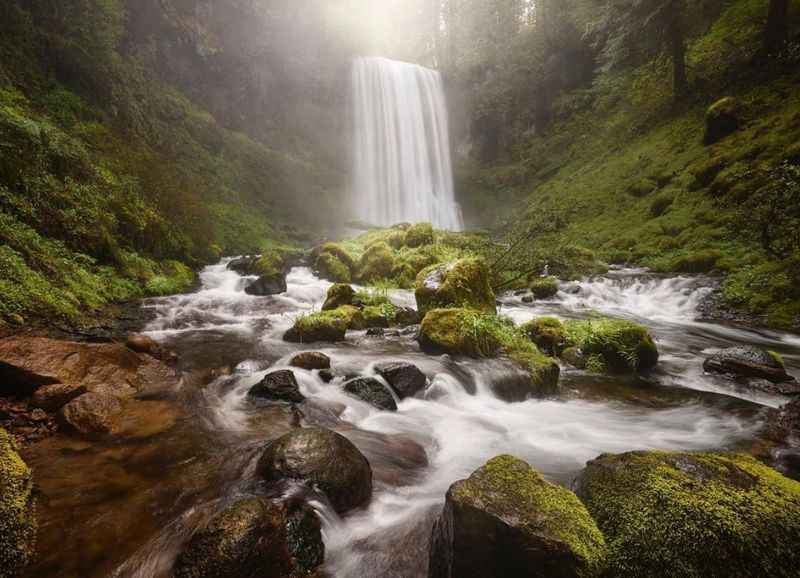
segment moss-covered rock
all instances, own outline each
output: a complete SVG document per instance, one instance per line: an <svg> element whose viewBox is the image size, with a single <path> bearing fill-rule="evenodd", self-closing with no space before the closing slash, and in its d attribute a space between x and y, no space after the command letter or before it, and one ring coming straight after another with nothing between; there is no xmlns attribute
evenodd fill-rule
<svg viewBox="0 0 800 578"><path fill-rule="evenodd" d="M448 491L444 509L433 530L428 574L432 578L502 578L516 576L528 576L534 578L588 578L601 576L607 563L607 550L603 536L580 500L569 490L548 482L535 470L519 459L506 455L492 459L468 478L452 485Z"/></svg>
<svg viewBox="0 0 800 578"><path fill-rule="evenodd" d="M735 132L739 128L738 109L738 103L734 97L726 97L717 101L707 109L705 121L706 125L704 139L704 144L710 145Z"/></svg>
<svg viewBox="0 0 800 578"><path fill-rule="evenodd" d="M356 263L353 257L341 244L329 242L319 246L312 251L312 255L314 258L327 254L334 256L340 262L346 266L350 271L354 271L356 267Z"/></svg>
<svg viewBox="0 0 800 578"><path fill-rule="evenodd" d="M556 277L543 277L533 280L529 288L536 299L547 299L555 296L558 292L558 283Z"/></svg>
<svg viewBox="0 0 800 578"><path fill-rule="evenodd" d="M319 276L330 281L337 283L348 283L352 281L352 270L332 253L322 253L316 259L314 269Z"/></svg>
<svg viewBox="0 0 800 578"><path fill-rule="evenodd" d="M796 577L800 575L800 483L788 479L749 456L658 452L634 452L620 455L603 455L588 464L577 485L578 492L606 538L609 547L610 575L619 578L706 577L710 578L775 576Z"/></svg>
<svg viewBox="0 0 800 578"><path fill-rule="evenodd" d="M349 284L337 283L330 287L327 293L326 299L322 307L323 311L334 310L345 305L351 305L356 294L354 290Z"/></svg>
<svg viewBox="0 0 800 578"><path fill-rule="evenodd" d="M451 307L462 308L470 308L492 314L496 313L496 298L490 282L489 270L485 262L479 258L466 258L448 264L431 266L421 271L416 280L415 293L418 310L423 315L434 309Z"/></svg>
<svg viewBox="0 0 800 578"><path fill-rule="evenodd" d="M411 226L406 230L404 240L404 246L411 248L415 248L434 243L434 229L430 223L420 223Z"/></svg>
<svg viewBox="0 0 800 578"><path fill-rule="evenodd" d="M37 528L31 471L17 453L14 441L4 429L0 428L0 578L13 578L19 575L22 570L33 559Z"/></svg>
<svg viewBox="0 0 800 578"><path fill-rule="evenodd" d="M324 552L320 521L312 508L306 505L287 504L260 498L247 498L237 502L213 518L207 525L196 532L178 558L173 571L174 578L222 578L234 576L241 578L259 578L265 576L279 576L289 578L297 578L310 575L323 562Z"/></svg>
<svg viewBox="0 0 800 578"><path fill-rule="evenodd" d="M590 318L592 319L568 321L564 325L566 332L566 340L565 344L567 348L577 348L585 359L587 368L596 372L626 373L652 369L657 364L659 356L657 347L651 335L645 327L627 320L608 318Z"/></svg>
<svg viewBox="0 0 800 578"><path fill-rule="evenodd" d="M365 251L359 263L359 277L362 282L371 283L391 278L395 267L395 260L393 251L385 242L380 242L372 245Z"/></svg>
<svg viewBox="0 0 800 578"><path fill-rule="evenodd" d="M303 316L297 319L293 327L286 332L283 338L285 341L297 343L331 342L344 341L348 327L348 320L341 312L341 308L334 311L327 311Z"/></svg>
<svg viewBox="0 0 800 578"><path fill-rule="evenodd" d="M367 328L388 328L392 323L394 316L394 310L381 306L368 306L363 309L363 314L365 322Z"/></svg>
<svg viewBox="0 0 800 578"><path fill-rule="evenodd" d="M348 330L360 331L366 329L367 327L366 319L364 315L364 310L352 305L346 305L340 307L337 309L330 312L331 315L339 317L345 321Z"/></svg>
<svg viewBox="0 0 800 578"><path fill-rule="evenodd" d="M556 318L550 317L542 317L531 321L523 325L521 329L540 349L550 355L559 355L563 351L566 341L566 331L562 322Z"/></svg>

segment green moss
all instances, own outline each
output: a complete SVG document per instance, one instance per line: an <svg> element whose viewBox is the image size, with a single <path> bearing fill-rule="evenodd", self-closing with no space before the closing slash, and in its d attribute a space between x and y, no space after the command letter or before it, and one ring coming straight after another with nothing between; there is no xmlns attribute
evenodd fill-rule
<svg viewBox="0 0 800 578"><path fill-rule="evenodd" d="M346 332L354 314L350 309L340 308L340 309L301 316L295 322L293 326L284 336L285 341L300 343L327 342L337 342L345 339Z"/></svg>
<svg viewBox="0 0 800 578"><path fill-rule="evenodd" d="M445 307L467 307L488 313L496 312L495 295L490 283L489 272L485 261L479 258L466 258L447 265L431 266L421 271L416 279L415 294L418 309L422 315L434 309Z"/></svg>
<svg viewBox="0 0 800 578"><path fill-rule="evenodd" d="M359 265L359 277L362 282L369 283L373 283L391 278L395 267L395 262L394 255L390 247L386 243L380 242L372 245L368 248L361 258Z"/></svg>
<svg viewBox="0 0 800 578"><path fill-rule="evenodd" d="M33 490L33 483L30 470L17 453L13 440L5 430L0 427L0 578L10 578L19 575L24 567L31 562L34 556L37 526Z"/></svg>
<svg viewBox="0 0 800 578"><path fill-rule="evenodd" d="M411 226L406 230L403 244L407 247L411 248L415 248L434 243L434 229L430 223L420 223Z"/></svg>
<svg viewBox="0 0 800 578"><path fill-rule="evenodd" d="M675 257L670 265L671 270L679 272L692 273L706 273L712 271L723 256L722 252L715 250L706 250L701 252Z"/></svg>
<svg viewBox="0 0 800 578"><path fill-rule="evenodd" d="M145 289L148 295L156 296L178 294L188 291L196 281L196 275L189 267L177 261L168 261L161 266L162 274L152 277L147 283Z"/></svg>
<svg viewBox="0 0 800 578"><path fill-rule="evenodd" d="M766 352L770 355L777 365L781 367L781 368L785 368L785 363L782 356L778 353L773 351Z"/></svg>
<svg viewBox="0 0 800 578"><path fill-rule="evenodd" d="M355 271L356 267L356 262L352 255L346 250L344 246L338 243L329 242L322 245L315 250L316 256L321 256L327 254L334 256L337 260L347 267L351 271Z"/></svg>
<svg viewBox="0 0 800 578"><path fill-rule="evenodd" d="M537 471L521 460L510 455L502 455L492 459L467 479L453 486L451 499L457 503L470 504L499 518L512 520L524 531L528 531L549 540L561 542L580 560L576 575L586 578L600 576L606 567L608 553L604 537L587 510L575 494L564 488L547 482Z"/></svg>
<svg viewBox="0 0 800 578"><path fill-rule="evenodd" d="M331 253L326 252L319 255L315 262L315 269L321 277L337 283L350 283L352 279L351 269L335 255Z"/></svg>
<svg viewBox="0 0 800 578"><path fill-rule="evenodd" d="M566 341L566 332L563 323L558 319L551 317L542 317L531 321L525 324L520 328L528 337L533 342L542 350L551 355L559 355L565 347Z"/></svg>
<svg viewBox="0 0 800 578"><path fill-rule="evenodd" d="M564 325L566 332L566 347L577 347L587 359L587 368L593 370L619 372L632 372L650 369L656 365L658 360L658 350L648 330L642 326L627 320L608 318L593 318L586 320L577 320L567 321Z"/></svg>
<svg viewBox="0 0 800 578"><path fill-rule="evenodd" d="M697 453L635 452L621 455L605 455L589 463L579 482L579 494L605 536L610 552L610 575L622 578L647 576L655 578L679 576L697 577L758 576L797 576L800 565L800 553L795 546L800 540L800 483L790 480L748 456Z"/></svg>
<svg viewBox="0 0 800 578"><path fill-rule="evenodd" d="M558 293L558 283L556 278L552 277L541 277L536 279L531 283L530 288L534 296L538 299L547 299L554 296Z"/></svg>
<svg viewBox="0 0 800 578"><path fill-rule="evenodd" d="M270 243L262 249L261 256L256 262L253 267L253 274L273 278L283 274L287 270L287 265L292 257L297 256L297 251L287 246Z"/></svg>
<svg viewBox="0 0 800 578"><path fill-rule="evenodd" d="M323 305L322 309L326 311L329 310L334 310L344 305L351 305L357 294L349 284L337 283L330 287L327 293L326 299Z"/></svg>

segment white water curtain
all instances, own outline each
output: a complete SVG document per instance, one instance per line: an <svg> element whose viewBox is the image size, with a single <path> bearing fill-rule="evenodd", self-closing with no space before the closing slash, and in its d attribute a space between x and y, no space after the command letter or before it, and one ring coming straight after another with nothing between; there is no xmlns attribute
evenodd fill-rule
<svg viewBox="0 0 800 578"><path fill-rule="evenodd" d="M389 226L403 222L431 222L436 228L459 231L463 226L460 210L455 201L447 110L442 80L439 72L416 65L380 58L359 58L353 62L352 83L353 125L353 210L358 219L372 225Z"/></svg>

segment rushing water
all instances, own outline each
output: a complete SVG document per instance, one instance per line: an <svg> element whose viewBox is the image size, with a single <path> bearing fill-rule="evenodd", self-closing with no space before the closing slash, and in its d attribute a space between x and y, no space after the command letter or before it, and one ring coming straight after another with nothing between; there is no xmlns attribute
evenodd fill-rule
<svg viewBox="0 0 800 578"><path fill-rule="evenodd" d="M492 383L512 369L500 360L477 361L422 355L411 334L369 338L364 332L352 332L345 343L312 347L283 343L281 336L297 316L320 307L330 283L317 279L308 269L296 268L289 274L287 294L266 298L250 297L242 290L247 281L227 269L225 261L202 272L202 289L193 294L152 300L146 304L157 313L147 332L179 352L185 377L181 390L150 401L153 421L169 415L175 425L165 431L135 436L105 445L52 441L37 449L32 459L45 498L42 547L47 554L31 576L115 576L147 578L166 575L177 552L191 531L236 496L260 491L253 465L265 443L301 423L336 429L359 447L374 468L375 492L369 507L341 519L322 503L315 503L323 520L327 573L333 577L425 577L430 528L448 487L496 455L507 452L525 459L553 481L568 485L586 462L601 453L653 448L684 450L744 448L753 441L767 407L779 406L784 399L733 389L729 383L702 373L703 354L737 343L755 343L781 352L795 374L800 363L800 347L795 337L694 322L696 305L706 292L701 279L653 277L642 271L624 271L583 283L566 285L554 300L527 305L511 294L501 299L501 312L520 322L544 314L573 319L597 311L636 319L651 326L663 355L657 371L646 378L601 377L566 368L562 373L563 394L556 399L507 403L492 395ZM329 355L337 372L370 374L378 361L403 360L417 364L430 378L429 388L419 397L402 401L396 413L381 412L344 394L336 382L326 385L315 372L295 371L307 401L300 406L301 416L288 407L256 408L249 406L245 393L269 371L283 366L300 349L316 349ZM400 304L414 303L412 293L397 290L391 297Z"/></svg>
<svg viewBox="0 0 800 578"><path fill-rule="evenodd" d="M353 148L352 154L353 172L352 178L354 214L361 220L374 225L390 226L400 222L430 222L439 229L460 230L462 226L460 211L455 201L448 124L448 116L442 80L439 72L416 65L380 58L359 58L353 63L352 82Z"/></svg>

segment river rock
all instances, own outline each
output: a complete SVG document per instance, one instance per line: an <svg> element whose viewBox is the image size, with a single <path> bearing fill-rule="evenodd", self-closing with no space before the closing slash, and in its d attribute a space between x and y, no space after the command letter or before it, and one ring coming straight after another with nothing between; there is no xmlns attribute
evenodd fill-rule
<svg viewBox="0 0 800 578"><path fill-rule="evenodd" d="M735 377L748 378L759 378L768 380L774 383L796 382L794 378L787 374L784 364L777 355L755 347L747 346L740 346L723 350L709 357L704 363L703 367L706 372L723 374Z"/></svg>
<svg viewBox="0 0 800 578"><path fill-rule="evenodd" d="M415 292L417 307L422 317L436 308L461 307L475 309L492 314L496 313L496 298L491 286L488 267L481 258L466 258L447 264L429 267L421 271L416 279Z"/></svg>
<svg viewBox="0 0 800 578"><path fill-rule="evenodd" d="M243 276L248 276L252 274L255 264L259 257L248 256L237 258L229 262L226 268L235 272Z"/></svg>
<svg viewBox="0 0 800 578"><path fill-rule="evenodd" d="M310 575L324 560L324 550L320 522L313 509L306 505L298 504L289 505L261 498L247 498L237 502L213 518L209 523L194 534L176 561L173 571L174 578L262 578L266 576L292 578Z"/></svg>
<svg viewBox="0 0 800 578"><path fill-rule="evenodd" d="M800 483L789 479L750 456L726 454L656 452L632 452L619 455L602 455L589 463L577 482L577 492L603 532L609 547L609 575L618 578L693 576L713 578L727 578L735 576L797 576L800 561Z"/></svg>
<svg viewBox="0 0 800 578"><path fill-rule="evenodd" d="M355 291L349 284L337 283L330 287L327 293L326 299L321 310L328 311L337 309L340 307L353 304L353 300L355 296Z"/></svg>
<svg viewBox="0 0 800 578"><path fill-rule="evenodd" d="M4 429L0 428L0 576L9 578L20 575L24 567L33 560L37 529L35 509L34 486L31 471L19 455L14 440Z"/></svg>
<svg viewBox="0 0 800 578"><path fill-rule="evenodd" d="M407 307L402 307L396 310L394 321L399 327L405 327L417 325L421 322L420 314L415 309Z"/></svg>
<svg viewBox="0 0 800 578"><path fill-rule="evenodd" d="M304 316L298 319L293 326L284 335L283 339L288 342L299 343L332 342L344 341L349 322L346 316L337 314L341 309Z"/></svg>
<svg viewBox="0 0 800 578"><path fill-rule="evenodd" d="M381 410L392 411L397 411L397 404L391 394L381 382L375 379L366 377L358 377L349 381L344 384L344 390L348 393L368 403Z"/></svg>
<svg viewBox="0 0 800 578"><path fill-rule="evenodd" d="M60 424L64 427L85 435L102 435L116 433L120 425L123 410L122 405L116 397L107 394L88 392L74 399L61 408L58 416Z"/></svg>
<svg viewBox="0 0 800 578"><path fill-rule="evenodd" d="M148 336L139 334L135 334L127 337L125 344L128 348L136 352L150 355L154 357L159 358L162 352L161 347L156 341Z"/></svg>
<svg viewBox="0 0 800 578"><path fill-rule="evenodd" d="M295 355L290 361L289 365L310 371L315 370L326 370L331 368L331 361L328 356L320 352L302 352Z"/></svg>
<svg viewBox="0 0 800 578"><path fill-rule="evenodd" d="M318 428L304 428L287 434L269 444L266 448L257 465L257 472L266 482L280 482L286 480L292 480L304 482L316 488L326 496L335 510L341 514L366 504L372 495L372 473L369 463L357 448L346 438L332 431Z"/></svg>
<svg viewBox="0 0 800 578"><path fill-rule="evenodd" d="M429 578L502 578L522 576L534 578L581 578L600 577L605 567L607 551L603 536L579 499L567 489L551 484L525 462L511 456L500 456L491 460L467 479L455 483L448 489L444 510L433 527L429 564Z"/></svg>
<svg viewBox="0 0 800 578"><path fill-rule="evenodd" d="M287 292L287 285L285 276L282 272L274 275L265 275L260 277L255 281L249 284L245 288L245 293L252 296L269 296L281 294Z"/></svg>
<svg viewBox="0 0 800 578"><path fill-rule="evenodd" d="M86 393L87 389L83 385L56 383L42 386L36 390L31 399L31 405L46 411L55 412L74 399Z"/></svg>
<svg viewBox="0 0 800 578"><path fill-rule="evenodd" d="M261 382L251 388L248 392L248 397L254 398L262 400L287 402L294 403L301 403L305 400L305 396L300 392L298 383L292 370L279 370L266 375Z"/></svg>
<svg viewBox="0 0 800 578"><path fill-rule="evenodd" d="M168 389L179 386L179 377L175 370L152 356L138 353L121 343L104 343L100 344L72 342L39 337L23 337L0 339L0 394L13 395L29 395L42 386L56 383L79 384L91 392L106 394L125 399L150 388Z"/></svg>
<svg viewBox="0 0 800 578"><path fill-rule="evenodd" d="M389 362L385 363L381 363L375 366L375 371L386 380L400 399L404 399L408 397L412 397L425 388L427 384L427 379L425 375L419 368L412 364L404 362Z"/></svg>

